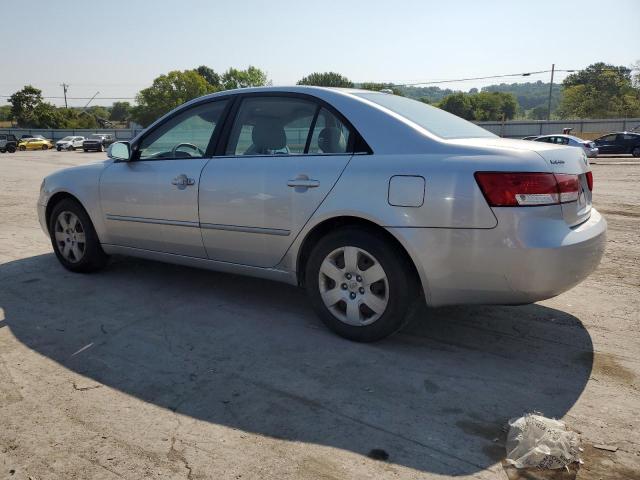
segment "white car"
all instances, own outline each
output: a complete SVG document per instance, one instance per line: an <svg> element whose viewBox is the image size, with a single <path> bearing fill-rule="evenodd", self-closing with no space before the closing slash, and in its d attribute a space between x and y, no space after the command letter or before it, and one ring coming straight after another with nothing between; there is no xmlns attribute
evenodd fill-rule
<svg viewBox="0 0 640 480"><path fill-rule="evenodd" d="M558 145L563 145L577 147L582 149L588 158L594 158L598 157L599 149L593 141L584 140L575 136L566 134L554 134L552 135L546 135L533 138L533 141L540 142L550 143Z"/></svg>
<svg viewBox="0 0 640 480"><path fill-rule="evenodd" d="M65 150L74 150L77 148L82 148L85 137L81 136L67 136L56 142L56 148L58 151Z"/></svg>

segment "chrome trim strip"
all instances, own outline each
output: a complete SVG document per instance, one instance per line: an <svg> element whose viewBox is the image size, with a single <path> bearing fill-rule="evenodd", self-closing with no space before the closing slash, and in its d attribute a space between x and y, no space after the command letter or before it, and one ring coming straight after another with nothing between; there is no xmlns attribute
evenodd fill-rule
<svg viewBox="0 0 640 480"><path fill-rule="evenodd" d="M217 224L201 223L200 227L204 229L222 230L229 231L241 232L246 233L254 233L261 234L282 236L286 236L290 235L290 230L267 228L253 227Z"/></svg>
<svg viewBox="0 0 640 480"><path fill-rule="evenodd" d="M108 220L119 221L155 224L188 227L199 228L199 223L197 222L184 221L170 220L158 219L139 217L133 217L107 214L106 217Z"/></svg>

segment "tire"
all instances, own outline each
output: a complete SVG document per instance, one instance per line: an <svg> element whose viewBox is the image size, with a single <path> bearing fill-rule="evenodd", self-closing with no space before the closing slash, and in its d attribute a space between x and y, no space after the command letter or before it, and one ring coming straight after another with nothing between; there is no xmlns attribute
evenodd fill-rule
<svg viewBox="0 0 640 480"><path fill-rule="evenodd" d="M72 145L69 147L70 152L71 151L75 151L76 148Z"/></svg>
<svg viewBox="0 0 640 480"><path fill-rule="evenodd" d="M84 208L75 200L66 198L62 200L53 207L49 221L49 230L53 249L60 263L67 269L74 272L85 273L96 271L102 269L108 261L108 257L102 249L99 240L92 223Z"/></svg>
<svg viewBox="0 0 640 480"><path fill-rule="evenodd" d="M88 149L85 148L83 149L85 153L88 152Z"/></svg>
<svg viewBox="0 0 640 480"><path fill-rule="evenodd" d="M640 157L640 147L634 147L631 153L633 157L637 158Z"/></svg>
<svg viewBox="0 0 640 480"><path fill-rule="evenodd" d="M56 149L59 153L62 149L61 147L56 147Z"/></svg>
<svg viewBox="0 0 640 480"><path fill-rule="evenodd" d="M15 146L9 146L11 147L7 147L7 151L10 153L15 153L16 150Z"/></svg>
<svg viewBox="0 0 640 480"><path fill-rule="evenodd" d="M0 149L0 153L4 153L7 151L4 149Z"/></svg>
<svg viewBox="0 0 640 480"><path fill-rule="evenodd" d="M19 150L22 151L26 151L26 147L24 146L19 146Z"/></svg>
<svg viewBox="0 0 640 480"><path fill-rule="evenodd" d="M313 247L305 268L305 285L312 306L325 325L342 337L359 342L373 342L389 336L402 328L408 320L410 311L420 297L417 280L412 266L403 253L377 233L364 228L346 227L330 233L324 237ZM372 283L370 281L380 277L380 270L384 278ZM347 261L345 254L356 261ZM333 306L327 306L337 300Z"/></svg>
<svg viewBox="0 0 640 480"><path fill-rule="evenodd" d="M41 149L42 150L48 150L49 147L45 145L43 145Z"/></svg>
<svg viewBox="0 0 640 480"><path fill-rule="evenodd" d="M97 152L103 152L103 146L101 143L97 148Z"/></svg>

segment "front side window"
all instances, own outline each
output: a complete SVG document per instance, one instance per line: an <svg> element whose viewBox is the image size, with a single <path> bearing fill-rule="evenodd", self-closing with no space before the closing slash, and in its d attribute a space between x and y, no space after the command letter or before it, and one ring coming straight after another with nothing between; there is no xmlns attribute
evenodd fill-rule
<svg viewBox="0 0 640 480"><path fill-rule="evenodd" d="M616 134L611 134L600 138L599 140L605 142L615 142L617 137Z"/></svg>
<svg viewBox="0 0 640 480"><path fill-rule="evenodd" d="M323 107L319 112L309 146L308 154L327 154L346 153L350 138L350 131L335 115Z"/></svg>
<svg viewBox="0 0 640 480"><path fill-rule="evenodd" d="M143 138L138 148L138 160L175 159L182 159L203 158L212 139L215 130L220 121L227 101L217 101L207 103L190 108L176 115L153 130Z"/></svg>
<svg viewBox="0 0 640 480"><path fill-rule="evenodd" d="M276 155L303 154L313 119L317 109L316 104L310 101L296 98L276 97L250 97L243 100L236 116L225 153L229 155Z"/></svg>

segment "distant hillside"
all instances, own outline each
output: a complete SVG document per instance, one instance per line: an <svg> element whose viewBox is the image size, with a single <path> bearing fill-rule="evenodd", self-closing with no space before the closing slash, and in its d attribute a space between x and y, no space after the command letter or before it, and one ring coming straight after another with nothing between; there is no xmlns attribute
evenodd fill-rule
<svg viewBox="0 0 640 480"><path fill-rule="evenodd" d="M541 81L536 82L518 83L504 83L486 86L481 88L481 91L511 93L516 97L519 106L519 110L517 116L521 118L546 118L546 113L549 89L549 84ZM401 93L408 97L418 99L432 103L436 103L442 100L446 96L461 90L443 89L436 86L420 87L410 86L412 87L396 87ZM552 99L552 113L556 110L560 102L562 94L562 86L558 84L554 84ZM478 92L478 89L471 89L470 93Z"/></svg>

